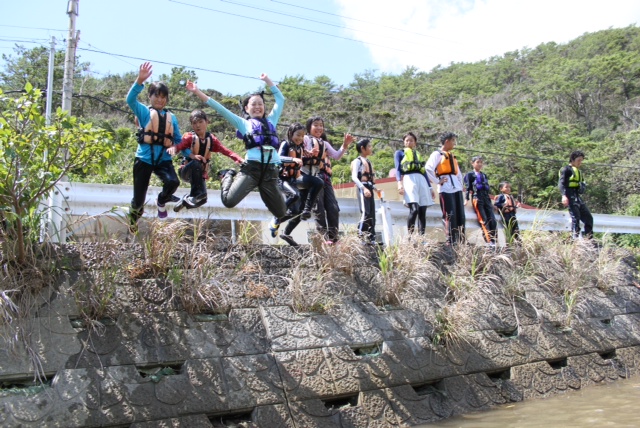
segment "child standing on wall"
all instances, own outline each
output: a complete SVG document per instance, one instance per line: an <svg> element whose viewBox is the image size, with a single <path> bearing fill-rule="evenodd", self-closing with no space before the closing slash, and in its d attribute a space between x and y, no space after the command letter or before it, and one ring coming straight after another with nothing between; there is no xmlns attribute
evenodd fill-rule
<svg viewBox="0 0 640 428"><path fill-rule="evenodd" d="M465 225L466 219L464 210L463 193L463 189L462 185L463 179L457 160L451 151L455 146L457 142L457 135L451 132L446 132L440 136L441 147L440 150L433 151L425 165L426 173L431 182L439 185L439 193L442 215L447 243L453 245L465 242Z"/></svg>
<svg viewBox="0 0 640 428"><path fill-rule="evenodd" d="M356 143L356 148L358 152L359 156L351 162L351 166L352 180L355 184L358 190L357 195L361 214L361 218L358 227L358 233L365 243L376 244L375 231L375 201L374 197L375 183L374 179L375 175L371 162L368 158L373 152L372 144L369 139L362 139Z"/></svg>
<svg viewBox="0 0 640 428"><path fill-rule="evenodd" d="M580 232L581 231L580 222L584 223L584 237L589 239L593 237L593 217L581 196L586 191L586 185L583 174L579 169L586 155L581 151L575 151L570 154L569 165L562 168L559 172L559 188L562 195L562 205L568 207L572 222L572 230L573 238L577 239L581 237Z"/></svg>
<svg viewBox="0 0 640 428"><path fill-rule="evenodd" d="M471 201L485 240L491 247L496 247L497 224L489 191L490 190L487 176L481 171L483 167L483 158L480 156L474 156L471 161L474 170L466 174L464 181L466 189L465 207L470 199Z"/></svg>
<svg viewBox="0 0 640 428"><path fill-rule="evenodd" d="M311 175L319 177L323 182L323 188L318 197L314 213L316 218L316 230L324 237L326 245L331 245L337 242L339 234L339 207L331 181L332 174L331 165L331 159L340 159L354 140L354 137L347 133L344 137L340 150L335 150L327 140L324 128L324 121L322 117L317 116L308 119L306 123L305 148L309 153L316 153L314 161L309 165L303 167L302 171Z"/></svg>
<svg viewBox="0 0 640 428"><path fill-rule="evenodd" d="M495 198L494 205L501 215L502 220L505 231L506 241L507 243L511 243L515 241L519 241L519 227L516 215L516 209L520 207L520 205L511 194L511 185L507 182L501 182L499 185L500 194Z"/></svg>
<svg viewBox="0 0 640 428"><path fill-rule="evenodd" d="M395 152L394 159L396 174L396 179L398 183L398 193L404 197L404 202L409 206L409 215L407 221L407 228L409 233L413 233L415 229L415 224L417 219L419 233L424 235L426 227L426 216L427 208L434 204L435 193L426 175L425 168L425 163L420 153L416 151L417 139L415 133L409 132L403 138L404 148Z"/></svg>
<svg viewBox="0 0 640 428"><path fill-rule="evenodd" d="M208 166L212 153L217 152L229 157L237 164L241 164L244 160L240 156L227 148L218 140L216 136L207 131L209 122L204 110L194 110L190 116L190 121L193 131L184 135L180 144L166 150L172 156L181 150L191 149L187 159L191 159L179 169L179 173L182 180L191 184L191 190L189 195L185 195L172 209L178 213L182 208L192 209L204 205L207 201L206 179L208 178Z"/></svg>
<svg viewBox="0 0 640 428"><path fill-rule="evenodd" d="M270 113L266 115L264 98L262 93L251 95L244 100L242 105L244 112L250 119L246 119L236 115L201 91L194 82L187 81L186 89L208 104L237 129L239 134L243 137L247 151L246 160L242 165L239 172L228 170L222 179L221 188L221 201L228 208L233 208L241 201L254 189L258 187L262 200L271 213L278 218L285 216L287 210L284 198L278 187L278 166L281 161L278 152L279 144L276 129L283 107L285 99L280 91L266 74L262 74L260 78L271 90L275 98L275 103Z"/></svg>
<svg viewBox="0 0 640 428"><path fill-rule="evenodd" d="M143 84L152 74L152 66L148 61L140 66L138 76L127 96L127 103L134 113L140 128L138 132L138 148L136 152L133 170L133 195L129 216L131 232L137 232L137 222L144 212L144 205L152 172L163 182L163 187L156 201L159 218L167 218L165 203L170 202L177 202L179 199L173 195L180 183L172 163L171 158L166 149L182 141L177 118L165 109L169 96L169 90L165 83L159 82L154 82L149 85L148 92L150 106L145 105L136 100L138 96L144 88Z"/></svg>

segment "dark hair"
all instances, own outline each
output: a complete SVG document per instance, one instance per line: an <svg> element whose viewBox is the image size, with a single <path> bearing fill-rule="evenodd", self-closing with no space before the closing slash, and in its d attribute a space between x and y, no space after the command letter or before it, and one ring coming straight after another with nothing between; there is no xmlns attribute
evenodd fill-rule
<svg viewBox="0 0 640 428"><path fill-rule="evenodd" d="M585 158L585 153L579 150L575 150L577 151L573 151L570 155L569 161L572 162L578 158L581 158L579 157Z"/></svg>
<svg viewBox="0 0 640 428"><path fill-rule="evenodd" d="M289 142L293 142L292 138L295 132L299 130L303 130L306 128L301 124L297 122L290 125L287 132L287 139Z"/></svg>
<svg viewBox="0 0 640 428"><path fill-rule="evenodd" d="M505 181L498 184L500 185L498 187L501 192L502 190L502 189L508 185L510 186L510 183Z"/></svg>
<svg viewBox="0 0 640 428"><path fill-rule="evenodd" d="M148 89L148 97L150 97L154 95L158 95L166 97L167 101L169 100L169 89L167 85L163 82L159 81L160 82L153 82L149 84Z"/></svg>
<svg viewBox="0 0 640 428"><path fill-rule="evenodd" d="M311 127L313 123L313 122L320 121L322 122L324 127L324 119L320 116L316 116L309 118L306 122L306 130L307 134L311 134ZM328 141L325 130L323 132L320 139L327 141Z"/></svg>
<svg viewBox="0 0 640 428"><path fill-rule="evenodd" d="M190 123L193 123L200 120L204 120L204 121L208 122L208 119L205 112L202 110L196 109L191 112L189 119Z"/></svg>
<svg viewBox="0 0 640 428"><path fill-rule="evenodd" d="M263 101L264 105L265 103L265 108L263 114L263 119L266 115L266 104L264 96L264 91L260 92L251 94L243 99L241 103L242 113L245 118L248 119L250 118L249 114L245 111L251 98L255 96L259 96Z"/></svg>
<svg viewBox="0 0 640 428"><path fill-rule="evenodd" d="M442 134L441 133L440 140L441 145L444 145L446 141L450 139L457 138L457 134L456 134L452 132L446 132Z"/></svg>
<svg viewBox="0 0 640 428"><path fill-rule="evenodd" d="M370 144L371 141L370 140L365 138L360 140L356 143L356 148L358 153L361 153L364 148L366 148L368 144Z"/></svg>
<svg viewBox="0 0 640 428"><path fill-rule="evenodd" d="M418 140L416 135L412 132L408 132L402 137L403 143L407 136L412 136L415 142L417 143Z"/></svg>
<svg viewBox="0 0 640 428"><path fill-rule="evenodd" d="M474 156L471 158L471 162L472 164L474 163L478 160L484 160L484 158L480 155L476 155L478 156Z"/></svg>

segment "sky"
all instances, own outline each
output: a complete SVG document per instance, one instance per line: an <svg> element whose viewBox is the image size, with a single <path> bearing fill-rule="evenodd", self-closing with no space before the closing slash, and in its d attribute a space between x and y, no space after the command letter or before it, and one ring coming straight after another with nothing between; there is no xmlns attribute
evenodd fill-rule
<svg viewBox="0 0 640 428"><path fill-rule="evenodd" d="M154 78L171 72L172 67L183 66L197 73L199 87L234 95L252 92L263 85L258 78L264 71L276 82L287 76L303 76L309 80L322 75L328 76L336 86L347 86L354 81L354 76L366 72L396 74L411 66L427 72L437 66L446 66L454 62L473 62L550 42L565 43L585 33L640 24L640 0L394 0L330 0L322 1L296 0L80 0L76 28L80 33L77 55L80 61L91 63L91 72L97 77L136 71L143 61L151 61L154 66ZM39 45L49 46L52 35L57 40L57 49L64 49L69 27L67 0L5 0L0 17L0 54L11 55L16 42L29 49Z"/></svg>

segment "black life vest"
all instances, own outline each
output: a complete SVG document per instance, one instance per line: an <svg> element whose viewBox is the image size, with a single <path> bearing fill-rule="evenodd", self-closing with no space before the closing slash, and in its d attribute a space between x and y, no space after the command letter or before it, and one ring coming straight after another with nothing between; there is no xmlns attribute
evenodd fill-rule
<svg viewBox="0 0 640 428"><path fill-rule="evenodd" d="M156 109L152 107L149 107L150 119L148 123L144 128L140 127L137 132L137 140L139 144L145 144L158 145L166 147L171 147L173 144L173 118L171 113L165 110L163 115Z"/></svg>
<svg viewBox="0 0 640 428"><path fill-rule="evenodd" d="M296 179L300 174L300 167L295 163L283 163L281 169L280 174L282 178L289 179ZM303 144L297 145L294 143L287 141L285 144L288 149L285 155L294 158L302 159L303 155Z"/></svg>
<svg viewBox="0 0 640 428"><path fill-rule="evenodd" d="M374 180L374 174L371 162L367 159L365 159L359 156L357 159L360 161L360 165L358 169L357 176L360 181L364 183L368 182L373 184Z"/></svg>
<svg viewBox="0 0 640 428"><path fill-rule="evenodd" d="M204 157L207 163L210 159L211 155L211 150L213 146L213 139L210 133L206 131L204 140L200 139L195 132L191 132L192 138L191 151L196 154Z"/></svg>

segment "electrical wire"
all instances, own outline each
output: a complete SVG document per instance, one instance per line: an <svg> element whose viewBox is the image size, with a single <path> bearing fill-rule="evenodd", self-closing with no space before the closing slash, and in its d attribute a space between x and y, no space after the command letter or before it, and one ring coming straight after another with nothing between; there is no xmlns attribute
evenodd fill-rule
<svg viewBox="0 0 640 428"><path fill-rule="evenodd" d="M336 38L355 42L368 45L376 46L396 51L408 53L412 53L414 52L395 48L389 46L372 43L365 43L359 40L342 36L326 33L305 28L297 27L289 25L247 16L219 10L191 4L175 0L169 0L170 2L192 7L215 12L247 19L270 24L287 28L297 30L323 35Z"/></svg>

